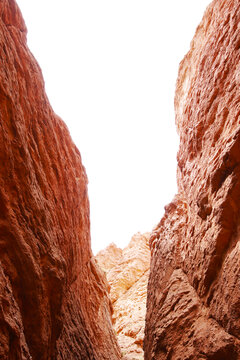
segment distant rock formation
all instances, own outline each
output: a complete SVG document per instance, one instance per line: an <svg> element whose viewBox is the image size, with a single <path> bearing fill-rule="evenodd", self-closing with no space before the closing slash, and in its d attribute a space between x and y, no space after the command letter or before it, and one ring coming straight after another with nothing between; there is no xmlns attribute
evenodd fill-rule
<svg viewBox="0 0 240 360"><path fill-rule="evenodd" d="M89 218L89 207L87 191L87 179L79 152L73 143L66 127L62 120L53 113L44 90L44 82L38 65L26 45L26 28L20 12L14 0L1 0L0 5L0 360L7 360L35 360L66 359L119 360L121 356L112 327L110 314L111 308L104 276L95 262L90 247Z"/></svg>
<svg viewBox="0 0 240 360"><path fill-rule="evenodd" d="M151 235L150 246L152 254L147 303L146 334L144 342L145 360L191 360L207 359L212 360L233 360L240 359L240 192L240 32L240 3L236 0L214 0L207 9L191 44L191 49L180 64L175 97L176 122L180 138L177 175L179 192L171 204L166 207L165 215Z"/></svg>
<svg viewBox="0 0 240 360"><path fill-rule="evenodd" d="M106 272L107 278L110 285L110 296L113 306L113 317L114 327L123 356L125 360L143 359L143 352L142 348L143 344L145 316L146 310L146 297L150 263L149 237L150 233L141 234L139 233L133 236L128 246L122 250L118 248L113 244L109 245L106 249L99 252L96 257L97 261L102 269Z"/></svg>

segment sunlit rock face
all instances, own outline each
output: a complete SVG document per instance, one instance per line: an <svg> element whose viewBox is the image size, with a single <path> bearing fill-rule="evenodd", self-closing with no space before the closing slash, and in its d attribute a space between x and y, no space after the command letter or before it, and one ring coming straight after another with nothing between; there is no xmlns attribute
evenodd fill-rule
<svg viewBox="0 0 240 360"><path fill-rule="evenodd" d="M99 360L120 359L120 353L111 324L111 306L108 295L105 277L96 264L90 248L89 219L89 207L87 191L87 179L79 152L73 143L65 124L54 113L45 94L43 79L38 65L26 46L26 28L20 12L14 0L1 0L0 5L0 360L13 360L86 359Z"/></svg>
<svg viewBox="0 0 240 360"><path fill-rule="evenodd" d="M150 244L152 256L148 290L145 346L145 360L184 359L240 359L240 204L240 80L240 2L232 0L214 0L207 10L191 44L191 49L180 64L175 96L176 123L180 138L177 176L179 192L171 204L166 207L165 215L151 235Z"/></svg>
<svg viewBox="0 0 240 360"><path fill-rule="evenodd" d="M128 246L122 250L117 248L113 243L102 251L97 254L96 258L99 264L106 273L110 288L110 296L113 306L113 319L114 327L124 360L143 359L143 352L142 348L143 344L144 330L146 307L147 285L149 274L150 259L149 240L149 233L141 234L139 233L133 236Z"/></svg>

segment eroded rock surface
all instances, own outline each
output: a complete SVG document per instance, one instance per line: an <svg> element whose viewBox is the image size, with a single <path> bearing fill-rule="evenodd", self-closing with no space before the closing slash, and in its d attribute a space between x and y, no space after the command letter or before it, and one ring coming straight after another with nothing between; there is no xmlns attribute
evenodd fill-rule
<svg viewBox="0 0 240 360"><path fill-rule="evenodd" d="M143 359L143 352L142 348L143 344L144 330L146 307L147 285L149 274L150 259L149 240L149 233L141 234L139 233L133 236L128 246L122 250L117 248L113 243L102 251L98 253L96 257L99 264L106 273L108 281L110 285L110 296L113 306L113 319L114 327L124 360L138 360Z"/></svg>
<svg viewBox="0 0 240 360"><path fill-rule="evenodd" d="M171 204L166 207L165 215L151 235L150 242L152 256L148 289L146 335L144 345L146 360L222 359L240 359L240 201L240 125L239 121L240 107L240 34L239 30L240 18L240 2L233 0L215 0L208 8L191 44L191 49L180 65L175 98L176 122L180 138L177 175L179 192Z"/></svg>
<svg viewBox="0 0 240 360"><path fill-rule="evenodd" d="M87 179L79 152L73 143L65 124L54 113L45 94L43 81L40 69L26 45L26 28L20 12L14 0L1 0L0 5L0 239L0 356L1 360L30 359L36 360L63 359L96 359L100 360L119 359L120 354L112 327L110 314L111 308L104 276L96 264L90 248L89 219L89 207L87 191Z"/></svg>

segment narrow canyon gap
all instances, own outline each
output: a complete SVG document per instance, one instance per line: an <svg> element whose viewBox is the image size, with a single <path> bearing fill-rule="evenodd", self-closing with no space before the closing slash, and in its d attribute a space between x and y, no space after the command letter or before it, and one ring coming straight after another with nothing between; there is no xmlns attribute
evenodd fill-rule
<svg viewBox="0 0 240 360"><path fill-rule="evenodd" d="M80 154L75 146L63 121L55 115L46 97L41 71L26 45L26 28L20 12L14 0L1 0L0 8L0 210L0 358L4 360L26 359L41 360L67 359L118 360L121 355L112 326L111 315L112 309L106 279L93 258L90 246L89 217L89 206L87 192L87 178ZM180 148L178 154L178 194L166 208L165 215L150 236L151 259L144 346L145 360L236 360L240 359L240 237L239 233L240 205L240 89L240 5L238 0L214 0L208 8L191 44L191 49L180 65L175 98L176 122L180 138ZM121 334L124 344L126 331Z"/></svg>
<svg viewBox="0 0 240 360"><path fill-rule="evenodd" d="M87 178L78 149L74 145L65 124L52 110L44 90L44 83L40 69L26 44L26 28L19 9L14 0L1 0L0 6L0 210L0 358L4 360L10 359L47 360L51 359L118 360L121 356L112 327L111 318L111 305L107 291L107 284L104 276L96 264L90 248L89 215L89 206L87 190Z"/></svg>
<svg viewBox="0 0 240 360"><path fill-rule="evenodd" d="M175 98L176 123L180 139L177 175L178 193L172 202L166 208L165 215L152 233L150 240L151 256L150 275L148 289L146 327L144 344L145 360L197 360L201 359L216 360L233 360L240 359L240 134L240 2L235 0L214 0L207 9L192 41L190 50L180 65Z"/></svg>

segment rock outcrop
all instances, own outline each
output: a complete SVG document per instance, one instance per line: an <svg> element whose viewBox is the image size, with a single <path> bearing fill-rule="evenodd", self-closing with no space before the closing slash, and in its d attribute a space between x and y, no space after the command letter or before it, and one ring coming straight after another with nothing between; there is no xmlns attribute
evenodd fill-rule
<svg viewBox="0 0 240 360"><path fill-rule="evenodd" d="M55 115L45 94L43 81L40 69L26 45L26 28L20 12L14 0L1 0L0 5L0 239L0 356L1 360L30 359L34 360L65 359L90 359L99 360L120 359L120 353L111 324L111 307L103 274L95 263L90 246L89 219L89 207L87 191L87 179L79 152L75 146L63 121Z"/></svg>
<svg viewBox="0 0 240 360"><path fill-rule="evenodd" d="M96 258L100 266L106 273L108 281L110 285L110 296L113 306L113 319L114 327L124 360L139 360L143 359L143 352L142 348L143 344L144 330L146 307L147 285L149 274L150 261L149 238L149 233L142 234L139 233L133 236L128 246L122 250L117 248L114 244L109 245L105 250L101 251L97 254Z"/></svg>
<svg viewBox="0 0 240 360"><path fill-rule="evenodd" d="M146 328L146 334L144 343L145 359L162 360L166 359L177 360L191 359L232 360L240 359L240 197L240 45L240 3L236 0L214 0L207 9L191 44L191 49L180 65L175 97L176 123L180 138L177 175L179 192L171 204L166 207L165 215L151 235L150 244L152 254L148 290Z"/></svg>

